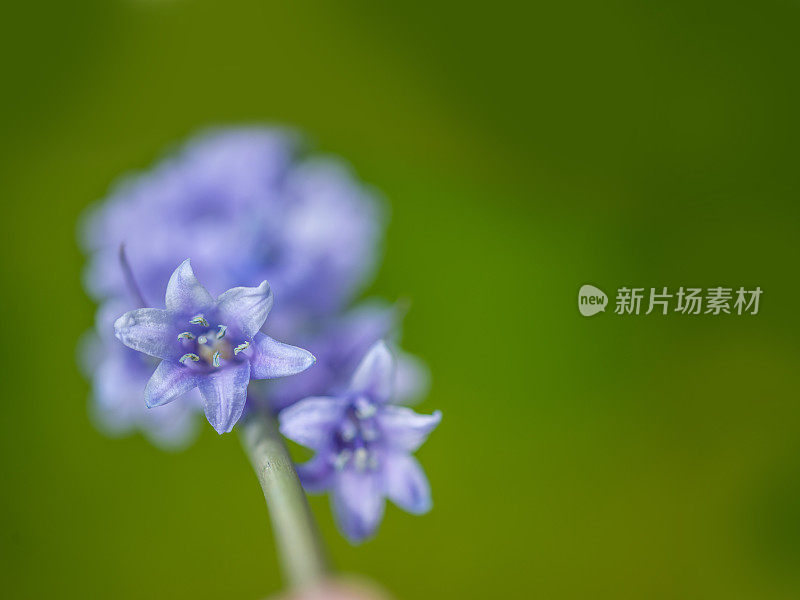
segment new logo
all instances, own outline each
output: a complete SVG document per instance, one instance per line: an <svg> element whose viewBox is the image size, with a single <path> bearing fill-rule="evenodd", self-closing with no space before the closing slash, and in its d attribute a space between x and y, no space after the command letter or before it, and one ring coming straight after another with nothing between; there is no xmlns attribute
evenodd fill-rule
<svg viewBox="0 0 800 600"><path fill-rule="evenodd" d="M608 297L603 291L592 285L586 284L580 287L578 298L578 307L581 314L588 317L605 310L608 303Z"/></svg>

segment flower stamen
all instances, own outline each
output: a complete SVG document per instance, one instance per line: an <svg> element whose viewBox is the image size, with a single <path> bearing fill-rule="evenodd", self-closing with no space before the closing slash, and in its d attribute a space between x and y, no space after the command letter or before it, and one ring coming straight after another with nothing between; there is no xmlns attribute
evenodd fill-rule
<svg viewBox="0 0 800 600"><path fill-rule="evenodd" d="M356 417L360 419L366 419L370 418L375 415L377 411L377 407L373 403L366 401L357 401L355 411Z"/></svg>
<svg viewBox="0 0 800 600"><path fill-rule="evenodd" d="M349 450L344 450L335 457L334 464L335 469L339 471L343 470L349 461L352 456L352 452Z"/></svg>
<svg viewBox="0 0 800 600"><path fill-rule="evenodd" d="M196 362L200 360L199 356L197 354L191 353L187 353L182 356L179 360L180 363L185 364L187 360L188 361L191 360L191 361Z"/></svg>
<svg viewBox="0 0 800 600"><path fill-rule="evenodd" d="M208 322L202 314L198 314L191 319L189 321L190 324L199 325L206 327L210 326Z"/></svg>
<svg viewBox="0 0 800 600"><path fill-rule="evenodd" d="M356 425L351 419L346 420L341 427L340 434L343 441L348 442L354 440L358 432L358 429Z"/></svg>
<svg viewBox="0 0 800 600"><path fill-rule="evenodd" d="M369 454L365 447L360 447L355 450L354 458L354 462L355 468L359 471L364 471L368 464Z"/></svg>

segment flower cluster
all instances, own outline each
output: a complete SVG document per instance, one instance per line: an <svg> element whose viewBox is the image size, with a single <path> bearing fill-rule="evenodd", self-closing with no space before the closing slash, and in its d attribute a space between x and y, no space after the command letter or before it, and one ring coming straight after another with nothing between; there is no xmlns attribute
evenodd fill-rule
<svg viewBox="0 0 800 600"><path fill-rule="evenodd" d="M356 541L369 535L379 523L384 496L412 512L423 512L430 503L424 476L411 455L413 444L398 445L403 425L389 426L393 415L427 420L426 433L438 422L438 416L424 418L396 405L418 400L427 390L427 371L419 360L397 348L401 317L398 307L374 301L353 306L353 301L375 269L385 221L382 203L338 161L302 156L296 135L276 128L218 129L195 138L147 172L129 176L86 215L80 234L89 259L84 278L86 290L99 304L96 323L82 345L82 364L92 383L91 413L104 430L115 435L140 430L161 447L184 447L196 434L201 410L218 433L229 432L246 411L286 411L281 420L288 433L301 408L326 396L349 404L340 420L352 422L365 446L351 447L352 458L345 461L347 447L312 445L319 453L313 464L340 464L328 477L311 477L309 464L300 469L308 489L331 489L337 518L346 536ZM362 493L345 482L351 472L354 487L363 473L381 473L368 510L341 495ZM371 387L355 392L367 369L381 363L382 393ZM375 415L363 420L365 402ZM279 378L258 386L250 380ZM272 338L299 344L291 347Z"/></svg>
<svg viewBox="0 0 800 600"><path fill-rule="evenodd" d="M307 341L338 320L373 271L384 225L383 210L375 195L355 180L344 165L332 159L307 158L301 161L297 137L283 130L256 128L233 128L201 134L148 172L129 176L114 188L110 196L91 210L84 221L80 237L90 258L84 276L86 290L99 304L95 329L84 340L82 356L86 373L92 380L91 412L98 424L109 433L120 434L139 429L162 447L183 447L194 438L202 396L195 390L183 394L163 410L147 411L141 395L158 361L122 346L113 336L114 320L127 310L163 306L167 283L175 267L188 257L201 282L215 295L238 285L253 285L266 279L279 299L270 315L267 332L279 339ZM282 402L292 401L285 393Z"/></svg>

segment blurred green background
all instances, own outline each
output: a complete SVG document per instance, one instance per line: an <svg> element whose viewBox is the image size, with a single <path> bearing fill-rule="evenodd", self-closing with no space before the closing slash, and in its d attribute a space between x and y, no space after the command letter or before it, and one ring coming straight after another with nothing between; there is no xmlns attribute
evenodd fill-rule
<svg viewBox="0 0 800 600"><path fill-rule="evenodd" d="M433 485L435 510L421 519L390 508L377 540L355 549L337 535L324 497L312 503L338 567L378 580L399 598L797 598L800 594L800 437L798 280L800 87L797 3L708 1L447 4L424 2L313 1L276 5L255 1L99 1L91 2L12 3L4 8L0 159L4 349L0 587L7 598L261 598L281 587L263 497L235 435L218 436L207 426L199 442L181 454L161 453L139 436L109 440L93 429L86 411L87 384L75 368L74 342L92 322L93 306L81 290L75 220L120 174L152 164L168 146L207 125L256 122L290 124L306 132L317 149L346 157L363 180L382 190L393 205L384 264L369 294L413 299L403 338L432 368L435 386L420 410L443 409L445 420L419 454ZM576 289L592 282L612 295L618 286L761 286L764 292L758 316L579 316Z"/></svg>

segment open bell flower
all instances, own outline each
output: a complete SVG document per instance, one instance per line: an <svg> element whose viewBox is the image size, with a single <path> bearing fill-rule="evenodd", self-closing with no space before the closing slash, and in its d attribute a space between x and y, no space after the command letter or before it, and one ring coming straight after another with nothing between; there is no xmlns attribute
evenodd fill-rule
<svg viewBox="0 0 800 600"><path fill-rule="evenodd" d="M284 436L317 452L311 460L298 466L298 473L306 489L311 492L330 491L334 515L341 531L351 542L359 542L372 536L382 520L386 498L410 513L421 514L430 510L432 503L428 481L420 465L412 455L442 419L439 410L431 415L418 414L409 408L391 404L395 379L395 360L387 345L381 340L370 348L357 367L346 391L337 396L305 398L279 413L280 431Z"/></svg>
<svg viewBox="0 0 800 600"><path fill-rule="evenodd" d="M229 432L241 416L247 397L247 387L250 379L268 379L296 374L308 369L316 360L307 350L279 342L260 332L273 303L272 291L266 281L255 287L237 287L230 289L214 299L196 278L187 258L174 272L167 285L165 301L166 309L144 308L130 311L118 318L114 325L116 337L126 346L162 360L145 387L145 403L150 408L163 405L194 388L200 388L206 418L219 434Z"/></svg>

